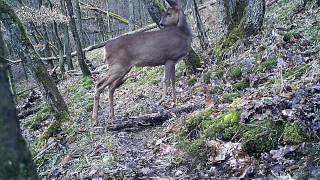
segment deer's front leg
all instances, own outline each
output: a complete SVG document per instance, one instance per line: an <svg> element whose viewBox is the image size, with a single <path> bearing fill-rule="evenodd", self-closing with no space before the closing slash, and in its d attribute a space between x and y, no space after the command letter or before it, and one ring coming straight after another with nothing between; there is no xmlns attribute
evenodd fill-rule
<svg viewBox="0 0 320 180"><path fill-rule="evenodd" d="M176 92L175 84L176 80L175 71L175 63L172 68L169 70L171 70L170 75L171 75L170 79L172 84L172 93L174 105L178 104L177 103Z"/></svg>
<svg viewBox="0 0 320 180"><path fill-rule="evenodd" d="M175 68L175 63L172 61L167 61L165 65L165 72L163 86L163 94L161 102L162 101L164 100L166 95L167 95L167 91L169 84L170 86L170 81L172 81L172 76L174 76Z"/></svg>

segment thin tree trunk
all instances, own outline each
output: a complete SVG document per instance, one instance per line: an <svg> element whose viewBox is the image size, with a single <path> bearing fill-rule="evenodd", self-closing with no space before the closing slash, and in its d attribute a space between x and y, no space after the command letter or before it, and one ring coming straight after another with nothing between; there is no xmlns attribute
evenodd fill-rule
<svg viewBox="0 0 320 180"><path fill-rule="evenodd" d="M1 155L0 158L0 179L39 179L36 170L36 168L32 160L32 157L22 136L15 106L12 95L10 90L7 71L7 64L5 59L6 55L5 50L5 43L2 37L1 26L0 28L0 85L0 95L2 98L0 105L0 151ZM1 16L3 16L1 10L0 12Z"/></svg>
<svg viewBox="0 0 320 180"><path fill-rule="evenodd" d="M54 33L59 52L59 65L62 75L63 76L65 72L65 68L64 66L65 62L64 55L64 51L63 44L59 36L58 26L56 22L54 20L53 25L54 29Z"/></svg>
<svg viewBox="0 0 320 180"><path fill-rule="evenodd" d="M134 16L134 0L129 0L129 29L132 31L134 31L135 27Z"/></svg>
<svg viewBox="0 0 320 180"><path fill-rule="evenodd" d="M200 44L203 50L207 50L207 49L209 45L208 38L204 28L204 26L201 19L197 3L196 4L196 0L193 0L194 7L195 13L194 12L196 19L197 27L199 34L198 34L200 42Z"/></svg>
<svg viewBox="0 0 320 180"><path fill-rule="evenodd" d="M91 73L86 63L85 62L85 57L83 52L82 49L81 41L78 33L76 23L74 17L73 8L71 0L66 0L66 5L68 13L70 20L70 25L75 43L76 44L77 54L79 65L83 74L83 76L91 76Z"/></svg>
<svg viewBox="0 0 320 180"><path fill-rule="evenodd" d="M70 42L69 29L67 24L63 24L62 26L64 41L64 52L66 56L66 60L68 68L68 70L73 70L74 68L72 61L71 52ZM66 8L65 6L65 2L64 0L60 0L61 12L62 14L67 16Z"/></svg>
<svg viewBox="0 0 320 180"><path fill-rule="evenodd" d="M77 27L78 32L81 43L82 44L84 45L82 46L87 46L88 44L84 38L83 28L82 26L81 15L81 11L80 7L79 0L74 0L74 11L75 9L74 13L76 18L75 20ZM65 1L68 3L67 1L69 0Z"/></svg>
<svg viewBox="0 0 320 180"><path fill-rule="evenodd" d="M49 75L44 65L39 56L35 51L28 37L24 27L21 21L17 17L14 11L4 1L2 4L0 14L0 19L7 31L10 36L10 44L15 46L12 48L26 66L33 77L37 82L40 88L41 92L49 107L52 112L57 120L68 117L68 112L67 107L56 85L53 80Z"/></svg>

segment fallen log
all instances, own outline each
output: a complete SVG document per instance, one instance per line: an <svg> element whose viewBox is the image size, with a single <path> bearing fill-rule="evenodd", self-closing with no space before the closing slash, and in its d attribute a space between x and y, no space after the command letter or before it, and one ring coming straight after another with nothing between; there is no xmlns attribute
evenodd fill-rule
<svg viewBox="0 0 320 180"><path fill-rule="evenodd" d="M107 129L113 131L125 130L129 130L135 128L139 128L157 125L159 125L171 118L182 113L188 113L201 109L205 107L205 103L193 104L195 103L191 103L189 104L185 104L166 111L148 114L143 115L134 117L124 118L119 120L111 125L108 125Z"/></svg>

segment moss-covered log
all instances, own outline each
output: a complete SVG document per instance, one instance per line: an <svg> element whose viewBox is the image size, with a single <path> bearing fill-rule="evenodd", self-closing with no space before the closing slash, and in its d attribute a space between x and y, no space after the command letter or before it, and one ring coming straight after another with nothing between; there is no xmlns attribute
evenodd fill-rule
<svg viewBox="0 0 320 180"><path fill-rule="evenodd" d="M22 61L38 84L40 88L42 94L47 103L49 108L54 115L60 114L68 111L65 103L55 83L52 78L48 73L44 65L39 56L36 52L28 37L25 29L23 25L12 9L4 0L0 0L0 18L10 37L10 43L14 52L22 59Z"/></svg>
<svg viewBox="0 0 320 180"><path fill-rule="evenodd" d="M2 36L1 28L0 30L0 91L0 95L2 99L0 105L0 167L0 179L38 179L38 178L35 166L32 160L31 155L27 148L26 144L21 134L15 106L12 95L10 89L7 71L8 66L7 66L5 58L6 54L5 45ZM3 4L4 1L0 0L0 8ZM0 10L0 14L3 14L2 7Z"/></svg>

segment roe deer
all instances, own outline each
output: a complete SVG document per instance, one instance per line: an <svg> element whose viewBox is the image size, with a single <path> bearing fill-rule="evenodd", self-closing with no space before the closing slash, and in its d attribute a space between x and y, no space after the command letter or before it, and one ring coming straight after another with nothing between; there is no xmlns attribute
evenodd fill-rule
<svg viewBox="0 0 320 180"><path fill-rule="evenodd" d="M171 81L173 92L172 94L174 102L176 102L175 81L175 66L179 59L187 55L191 46L192 36L191 28L187 22L186 17L182 10L178 7L178 3L172 0L167 0L170 7L162 17L160 23L161 30L149 32L141 32L129 35L126 35L110 41L105 46L105 61L109 67L107 74L98 81L95 88L94 104L92 118L92 124L97 125L99 102L100 95L108 85L109 89L110 117L113 122L115 120L113 100L115 89L117 88L126 80L125 75L130 71L133 66L158 66L165 65L164 86L163 96L167 95L167 88L170 84Z"/></svg>

